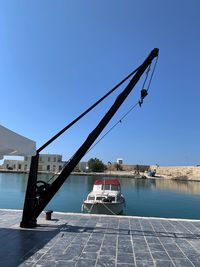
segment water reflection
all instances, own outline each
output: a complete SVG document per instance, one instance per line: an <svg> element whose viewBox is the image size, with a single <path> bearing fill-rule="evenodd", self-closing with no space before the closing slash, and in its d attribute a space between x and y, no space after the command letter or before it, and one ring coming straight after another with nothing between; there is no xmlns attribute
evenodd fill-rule
<svg viewBox="0 0 200 267"><path fill-rule="evenodd" d="M131 179L131 185L137 188L137 190L143 189L147 188L148 189L156 187L156 183L155 179ZM124 184L123 181L122 179L122 184ZM129 184L129 180L128 183L126 184Z"/></svg>
<svg viewBox="0 0 200 267"><path fill-rule="evenodd" d="M186 181L174 180L154 179L139 179L125 178L121 178L120 180L122 185L125 186L130 186L130 185L134 187L138 190L148 189L161 190L166 190L178 192L191 194L195 194L199 195L200 193L200 182L194 181Z"/></svg>
<svg viewBox="0 0 200 267"><path fill-rule="evenodd" d="M195 194L199 195L200 193L200 182L185 181L173 180L156 180L156 187L158 190L161 189L166 189L170 191L182 192L183 193Z"/></svg>

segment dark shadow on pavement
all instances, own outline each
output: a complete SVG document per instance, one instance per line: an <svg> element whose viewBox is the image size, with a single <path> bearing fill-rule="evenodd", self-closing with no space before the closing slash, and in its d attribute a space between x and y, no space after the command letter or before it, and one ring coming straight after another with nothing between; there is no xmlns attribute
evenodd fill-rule
<svg viewBox="0 0 200 267"><path fill-rule="evenodd" d="M57 227L53 227L45 226L44 229L40 229L40 227L32 229L20 229L0 228L0 266L5 267L12 267L17 266L24 262L27 259L44 247L48 242L60 232L60 229Z"/></svg>

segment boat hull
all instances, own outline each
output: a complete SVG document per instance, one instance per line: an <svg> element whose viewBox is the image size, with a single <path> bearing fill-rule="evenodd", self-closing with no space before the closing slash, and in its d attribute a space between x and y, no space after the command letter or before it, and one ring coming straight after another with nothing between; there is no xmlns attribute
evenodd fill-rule
<svg viewBox="0 0 200 267"><path fill-rule="evenodd" d="M125 204L124 202L118 203L99 203L101 202L92 203L84 202L83 205L84 212L87 212L93 214L98 214L115 215L122 214Z"/></svg>

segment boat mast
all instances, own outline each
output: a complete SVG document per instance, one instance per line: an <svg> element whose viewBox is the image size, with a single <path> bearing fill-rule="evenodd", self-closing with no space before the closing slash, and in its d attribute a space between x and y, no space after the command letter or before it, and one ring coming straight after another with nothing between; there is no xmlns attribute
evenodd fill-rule
<svg viewBox="0 0 200 267"><path fill-rule="evenodd" d="M106 126L130 93L139 80L142 75L151 63L154 58L158 56L159 50L158 48L154 48L144 62L139 66L135 72L135 75L131 78L129 83L126 87L117 97L115 101L96 127L88 136L84 142L72 157L66 165L55 181L51 184L46 184L46 186L44 182L42 186L37 186L37 173L38 165L39 153L38 150L36 156L32 157L30 170L27 187L22 218L20 225L20 227L27 228L33 227L37 226L37 218L56 193L66 180L77 165Z"/></svg>

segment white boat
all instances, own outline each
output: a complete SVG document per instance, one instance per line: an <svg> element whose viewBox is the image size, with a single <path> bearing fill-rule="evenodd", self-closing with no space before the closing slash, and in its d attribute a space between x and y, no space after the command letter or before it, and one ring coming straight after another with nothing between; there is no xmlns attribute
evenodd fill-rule
<svg viewBox="0 0 200 267"><path fill-rule="evenodd" d="M112 215L121 214L123 211L124 206L125 208L125 199L121 192L121 188L120 183L118 179L98 179L100 180L96 180L93 186L93 190L88 194L87 198L83 203L82 207L82 211L85 212L96 214L114 214Z"/></svg>

